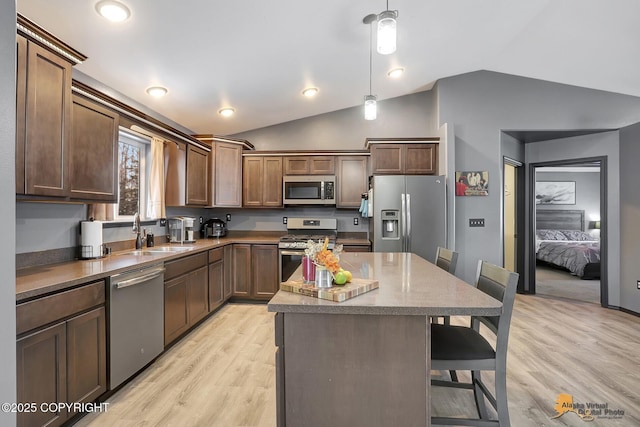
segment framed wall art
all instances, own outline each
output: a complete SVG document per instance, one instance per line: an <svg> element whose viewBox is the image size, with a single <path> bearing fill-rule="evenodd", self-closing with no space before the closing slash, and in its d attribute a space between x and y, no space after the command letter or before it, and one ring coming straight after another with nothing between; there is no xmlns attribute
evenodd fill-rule
<svg viewBox="0 0 640 427"><path fill-rule="evenodd" d="M456 171L456 181L455 185L456 191L456 196L488 196L488 171Z"/></svg>
<svg viewBox="0 0 640 427"><path fill-rule="evenodd" d="M536 204L543 205L576 205L576 185L575 181L536 181L535 188L535 194Z"/></svg>

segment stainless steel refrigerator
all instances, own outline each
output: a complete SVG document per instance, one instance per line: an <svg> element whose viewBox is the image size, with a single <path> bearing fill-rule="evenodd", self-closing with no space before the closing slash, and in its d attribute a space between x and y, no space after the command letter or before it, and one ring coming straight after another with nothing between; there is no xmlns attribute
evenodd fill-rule
<svg viewBox="0 0 640 427"><path fill-rule="evenodd" d="M447 247L446 202L446 185L444 176L423 176L393 175L391 176L374 176L372 180L373 198L373 217L370 221L370 237L373 243L373 250L377 252L409 252L414 253L430 261L434 260L438 246Z"/></svg>

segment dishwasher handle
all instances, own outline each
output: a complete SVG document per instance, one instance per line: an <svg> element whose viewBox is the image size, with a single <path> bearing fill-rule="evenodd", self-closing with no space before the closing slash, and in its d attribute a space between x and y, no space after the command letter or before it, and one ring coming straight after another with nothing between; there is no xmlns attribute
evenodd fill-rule
<svg viewBox="0 0 640 427"><path fill-rule="evenodd" d="M129 279L122 280L114 282L112 278L113 287L116 289L120 289L135 285L146 281L154 279L163 275L165 268L163 267L153 269L151 272L139 276L135 276Z"/></svg>

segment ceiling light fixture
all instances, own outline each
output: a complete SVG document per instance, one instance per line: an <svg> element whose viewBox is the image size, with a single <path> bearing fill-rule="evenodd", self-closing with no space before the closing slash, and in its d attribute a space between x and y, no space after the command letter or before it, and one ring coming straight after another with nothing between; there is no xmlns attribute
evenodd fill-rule
<svg viewBox="0 0 640 427"><path fill-rule="evenodd" d="M388 10L388 0L387 1L387 9L379 14L377 18L378 22L377 29L377 52L384 55L394 53L396 49L397 17L399 12Z"/></svg>
<svg viewBox="0 0 640 427"><path fill-rule="evenodd" d="M235 113L235 109L231 107L226 107L219 110L218 109L218 114L219 114L224 117L229 117L231 116Z"/></svg>
<svg viewBox="0 0 640 427"><path fill-rule="evenodd" d="M164 96L168 93L168 91L165 87L157 86L152 86L154 87L149 87L146 91L148 94L156 98L160 98Z"/></svg>
<svg viewBox="0 0 640 427"><path fill-rule="evenodd" d="M312 97L316 95L319 91L318 88L314 87L308 87L310 88L305 88L302 92L302 94L306 97Z"/></svg>
<svg viewBox="0 0 640 427"><path fill-rule="evenodd" d="M129 8L123 4L117 1L111 0L103 0L98 2L95 7L97 12L102 16L112 22L122 22L128 19L131 14Z"/></svg>
<svg viewBox="0 0 640 427"><path fill-rule="evenodd" d="M374 95L372 95L372 51L373 30L372 23L375 19L375 15L368 15L363 19L363 23L370 25L370 36L369 59L369 95L364 96L364 116L365 120L375 120L377 116L377 97Z"/></svg>
<svg viewBox="0 0 640 427"><path fill-rule="evenodd" d="M401 76L404 72L404 68L394 68L387 73L388 76L392 78L397 78Z"/></svg>

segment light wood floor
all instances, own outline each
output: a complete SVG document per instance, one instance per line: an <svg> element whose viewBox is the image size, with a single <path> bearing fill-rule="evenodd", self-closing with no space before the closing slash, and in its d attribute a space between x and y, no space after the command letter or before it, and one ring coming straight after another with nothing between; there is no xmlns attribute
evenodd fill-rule
<svg viewBox="0 0 640 427"><path fill-rule="evenodd" d="M267 313L265 305L229 304L163 355L149 368L109 399L108 411L101 414L88 414L77 426L179 426L183 427L216 426L276 426L273 314ZM571 394L575 402L607 403L610 409L624 409L624 416L620 419L596 419L590 426L640 426L640 318L618 311L603 309L594 304L534 296L517 295L510 337L508 363L508 386L511 423L513 427L568 426L584 426L585 422L571 412L553 420L556 397L561 393ZM468 413L462 408L473 407L472 398L466 391L454 391L437 388L433 392L432 405L434 414L460 415ZM463 318L454 318L453 323L462 323Z"/></svg>
<svg viewBox="0 0 640 427"><path fill-rule="evenodd" d="M566 271L545 265L538 265L536 268L536 294L560 298L565 298L598 304L600 304L600 280L583 280Z"/></svg>

